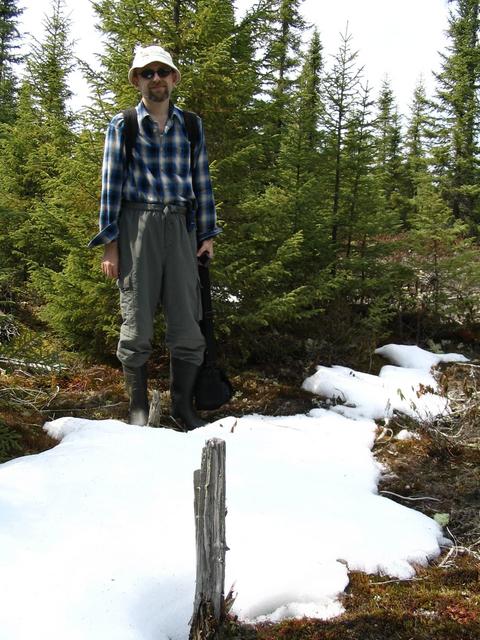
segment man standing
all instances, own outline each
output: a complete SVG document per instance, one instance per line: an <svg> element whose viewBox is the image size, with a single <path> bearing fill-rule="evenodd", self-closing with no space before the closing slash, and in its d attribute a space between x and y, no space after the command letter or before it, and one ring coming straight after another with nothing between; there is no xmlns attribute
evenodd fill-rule
<svg viewBox="0 0 480 640"><path fill-rule="evenodd" d="M216 216L202 124L197 116L198 141L191 157L189 136L183 111L171 103L170 97L181 76L169 53L158 45L138 48L127 77L142 95L136 110L138 128L130 162L128 161L125 144L125 116L118 113L109 124L106 137L103 163L100 217L100 230L89 246L104 244L102 271L106 276L118 279L122 319L117 355L121 362L130 399L129 423L145 425L148 419L147 373L146 364L152 349L154 315L158 305L162 306L166 322L166 344L170 352L170 387L173 417L187 431L206 424L193 409L193 395L196 378L204 357L205 341L200 329L201 302L196 258L207 252L213 258L213 238L221 231L216 225Z"/></svg>

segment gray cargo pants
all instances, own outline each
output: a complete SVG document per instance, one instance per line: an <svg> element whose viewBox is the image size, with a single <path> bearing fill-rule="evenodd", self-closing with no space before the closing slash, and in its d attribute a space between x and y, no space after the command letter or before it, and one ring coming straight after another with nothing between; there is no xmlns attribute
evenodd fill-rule
<svg viewBox="0 0 480 640"><path fill-rule="evenodd" d="M152 350L154 319L158 305L162 306L166 323L166 344L172 357L188 361L199 366L203 361L205 341L199 326L201 315L201 301L196 252L196 231L187 232L184 208L169 205L142 203L123 203L119 220L119 275L120 305L123 321L116 355L123 365L138 367L147 361Z"/></svg>

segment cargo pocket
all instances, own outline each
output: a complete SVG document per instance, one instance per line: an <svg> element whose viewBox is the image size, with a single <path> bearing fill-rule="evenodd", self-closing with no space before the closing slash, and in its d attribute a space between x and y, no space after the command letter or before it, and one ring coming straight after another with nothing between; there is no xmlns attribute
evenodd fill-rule
<svg viewBox="0 0 480 640"><path fill-rule="evenodd" d="M133 316L134 300L134 294L130 275L118 278L117 284L120 294L120 310L123 321L127 324L130 322Z"/></svg>

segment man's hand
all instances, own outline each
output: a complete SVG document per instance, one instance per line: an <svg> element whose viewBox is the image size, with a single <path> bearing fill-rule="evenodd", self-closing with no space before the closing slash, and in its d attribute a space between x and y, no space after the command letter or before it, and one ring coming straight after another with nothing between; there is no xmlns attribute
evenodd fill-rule
<svg viewBox="0 0 480 640"><path fill-rule="evenodd" d="M101 265L101 268L104 275L111 278L118 278L119 272L119 257L118 246L117 241L113 241L104 246L104 253Z"/></svg>
<svg viewBox="0 0 480 640"><path fill-rule="evenodd" d="M209 259L213 259L214 254L213 247L213 238L209 238L209 239L203 241L199 248L197 252L197 257L200 257L203 253L207 252L211 258Z"/></svg>

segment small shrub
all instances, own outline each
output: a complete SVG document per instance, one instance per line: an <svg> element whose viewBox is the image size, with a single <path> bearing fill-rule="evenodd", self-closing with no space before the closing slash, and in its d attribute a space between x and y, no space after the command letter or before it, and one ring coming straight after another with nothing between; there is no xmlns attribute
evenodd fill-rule
<svg viewBox="0 0 480 640"><path fill-rule="evenodd" d="M17 455L21 452L22 447L20 434L0 421L0 463L4 463Z"/></svg>

